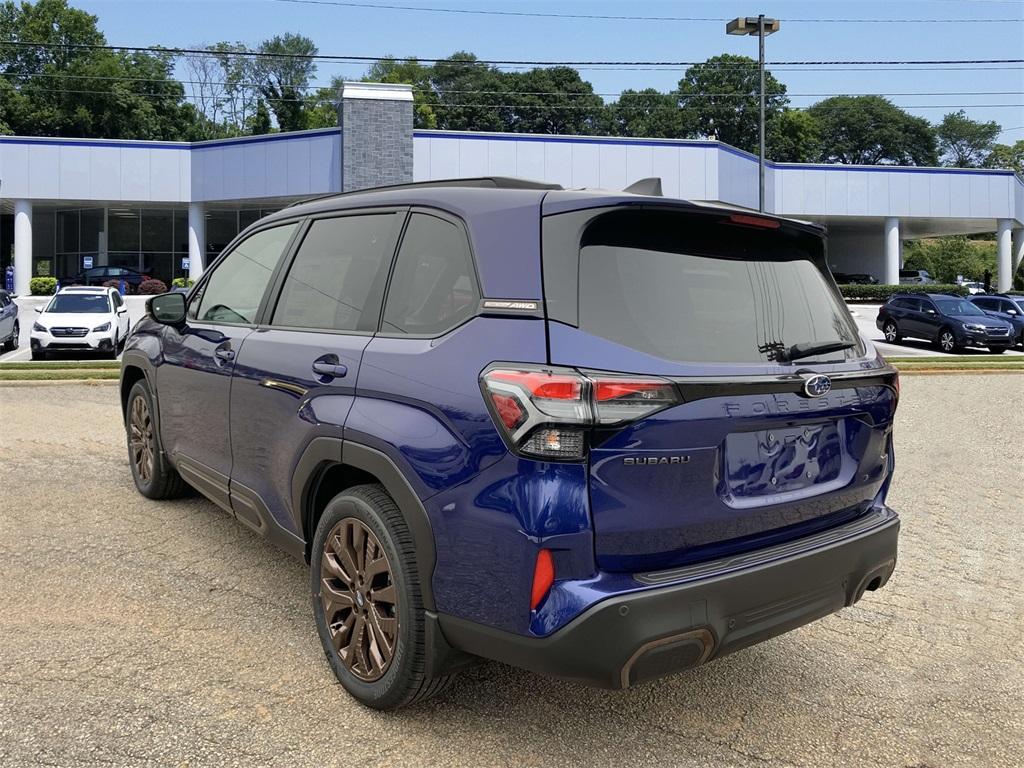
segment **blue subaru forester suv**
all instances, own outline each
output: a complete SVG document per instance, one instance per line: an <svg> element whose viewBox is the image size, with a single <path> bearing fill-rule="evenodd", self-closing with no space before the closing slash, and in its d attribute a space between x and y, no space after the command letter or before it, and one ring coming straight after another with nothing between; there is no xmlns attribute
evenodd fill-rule
<svg viewBox="0 0 1024 768"><path fill-rule="evenodd" d="M577 190L518 180L494 178L421 183L332 196L289 207L254 224L225 249L189 293L157 296L127 342L120 386L131 468L139 492L150 498L171 498L190 485L253 530L310 564L313 613L328 661L346 690L371 708L390 709L434 695L463 667L482 656L561 678L617 689L707 662L851 605L886 582L896 565L899 518L884 504L893 469L892 427L898 396L898 375L859 334L826 268L824 232L817 226L738 210L638 194Z"/></svg>

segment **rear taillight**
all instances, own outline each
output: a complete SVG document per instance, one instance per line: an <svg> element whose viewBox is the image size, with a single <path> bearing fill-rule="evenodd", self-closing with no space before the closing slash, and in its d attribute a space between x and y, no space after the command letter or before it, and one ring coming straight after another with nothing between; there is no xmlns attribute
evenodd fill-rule
<svg viewBox="0 0 1024 768"><path fill-rule="evenodd" d="M668 380L656 377L642 377L561 368L503 367L486 370L481 377L482 389L496 423L515 450L525 455L564 460L578 460L586 454L587 433L590 427L624 424L681 402L676 387Z"/></svg>

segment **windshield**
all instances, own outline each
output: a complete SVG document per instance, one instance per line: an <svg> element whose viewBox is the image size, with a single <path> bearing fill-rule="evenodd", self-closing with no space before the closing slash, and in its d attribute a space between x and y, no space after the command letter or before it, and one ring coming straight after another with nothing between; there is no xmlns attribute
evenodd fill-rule
<svg viewBox="0 0 1024 768"><path fill-rule="evenodd" d="M616 211L597 218L583 233L579 251L578 325L587 332L664 359L682 362L750 362L784 361L797 344L807 350L822 346L822 351L800 355L804 359L842 359L862 354L862 347L848 311L810 252L821 247L817 237L782 230L738 226L723 218L669 211Z"/></svg>
<svg viewBox="0 0 1024 768"><path fill-rule="evenodd" d="M950 299L934 299L941 313L947 315L979 315L984 316L984 312L971 302L966 300L949 298Z"/></svg>
<svg viewBox="0 0 1024 768"><path fill-rule="evenodd" d="M56 295L45 311L49 313L74 314L99 314L111 312L108 297L102 294L78 294L68 293Z"/></svg>

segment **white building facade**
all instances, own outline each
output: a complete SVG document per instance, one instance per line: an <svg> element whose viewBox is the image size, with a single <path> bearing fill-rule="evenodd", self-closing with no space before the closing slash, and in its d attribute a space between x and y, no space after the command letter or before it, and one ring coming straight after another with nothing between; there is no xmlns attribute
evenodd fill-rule
<svg viewBox="0 0 1024 768"><path fill-rule="evenodd" d="M126 266L165 280L196 275L241 229L264 215L303 198L360 188L378 178L389 183L473 176L519 176L575 187L621 189L640 178L661 177L665 196L719 202L751 208L757 207L758 173L756 157L716 141L632 139L448 132L411 130L412 95L409 87L358 83L342 90L343 127L197 143L0 137L0 269L14 265L16 293L26 294L31 276L53 276L66 281L88 266ZM902 241L926 236L996 232L999 289L1008 288L1024 254L1024 182L1010 171L997 170L769 163L766 170L766 210L776 214L820 222L830 229L829 260L835 271L873 274L885 283L898 283Z"/></svg>

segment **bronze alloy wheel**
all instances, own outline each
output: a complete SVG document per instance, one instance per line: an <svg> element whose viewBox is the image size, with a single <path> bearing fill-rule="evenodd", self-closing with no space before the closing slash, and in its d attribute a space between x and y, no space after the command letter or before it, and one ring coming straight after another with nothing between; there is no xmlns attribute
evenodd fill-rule
<svg viewBox="0 0 1024 768"><path fill-rule="evenodd" d="M398 635L399 607L391 566L384 550L375 534L358 519L347 517L337 523L325 540L321 568L320 595L333 646L346 669L363 682L376 682L388 671L395 654Z"/></svg>
<svg viewBox="0 0 1024 768"><path fill-rule="evenodd" d="M153 424L148 404L143 396L136 396L132 402L129 423L129 442L132 460L139 480L144 483L150 483L153 477L154 465L154 435Z"/></svg>

